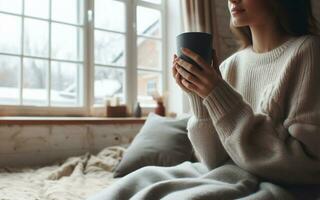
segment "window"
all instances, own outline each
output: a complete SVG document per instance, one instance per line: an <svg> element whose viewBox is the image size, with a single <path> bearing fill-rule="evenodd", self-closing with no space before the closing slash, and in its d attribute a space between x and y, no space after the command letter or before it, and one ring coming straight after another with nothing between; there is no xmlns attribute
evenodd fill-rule
<svg viewBox="0 0 320 200"><path fill-rule="evenodd" d="M0 104L9 105L37 106L48 107L60 106L73 107L78 107L83 106L80 88L83 88L80 74L82 74L84 65L82 47L83 40L82 35L84 28L82 17L82 1L74 0L63 1L59 0L16 0L12 1L0 0L0 33L1 37L0 42Z"/></svg>
<svg viewBox="0 0 320 200"><path fill-rule="evenodd" d="M148 80L147 83L147 89L146 93L148 96L152 96L156 91L157 93L157 81L152 78L153 79Z"/></svg>
<svg viewBox="0 0 320 200"><path fill-rule="evenodd" d="M157 92L161 93L162 89L163 69L162 70L163 62L163 55L162 51L163 47L163 37L161 11L153 9L148 7L142 6L137 6L137 45L138 73L138 100L142 106L152 106L154 103L151 95L153 92ZM148 87L148 83L153 82L154 89L155 91L151 92ZM154 0L153 1L149 0L148 2L160 3L160 1Z"/></svg>
<svg viewBox="0 0 320 200"><path fill-rule="evenodd" d="M154 106L151 90L163 93L164 80L164 49L165 45L164 28L165 11L164 0L9 0L0 0L0 109L4 109L27 110L35 114L44 110L46 114L55 114L58 109L62 110L62 114L77 113L83 115L90 115L91 108L98 108L103 106L106 98L118 97L122 103L132 107L137 100L145 107Z"/></svg>
<svg viewBox="0 0 320 200"><path fill-rule="evenodd" d="M125 73L127 65L127 60L126 55L128 49L126 45L127 36L126 17L126 5L124 1L108 0L95 0L94 5L95 16L94 19L94 101L95 105L102 105L105 98L110 98L115 96L119 97L122 103L125 101Z"/></svg>

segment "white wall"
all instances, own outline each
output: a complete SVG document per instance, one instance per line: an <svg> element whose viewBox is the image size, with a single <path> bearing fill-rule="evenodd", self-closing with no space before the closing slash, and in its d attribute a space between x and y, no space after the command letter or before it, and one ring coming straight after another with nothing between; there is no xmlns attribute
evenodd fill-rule
<svg viewBox="0 0 320 200"><path fill-rule="evenodd" d="M123 144L129 144L131 142L142 126L142 124L130 124L96 125L84 124L82 125L0 125L0 168L7 167L40 166L49 164L73 156L77 156L85 154L87 152L96 153L106 147Z"/></svg>

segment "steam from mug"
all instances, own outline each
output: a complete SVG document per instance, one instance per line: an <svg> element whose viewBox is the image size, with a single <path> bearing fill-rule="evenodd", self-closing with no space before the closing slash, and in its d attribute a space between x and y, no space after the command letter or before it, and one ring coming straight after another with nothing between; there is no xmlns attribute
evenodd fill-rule
<svg viewBox="0 0 320 200"><path fill-rule="evenodd" d="M199 67L201 67L188 57L182 54L181 48L187 48L198 54L209 64L211 64L212 60L212 34L207 33L203 32L186 32L181 34L176 37L177 49L177 55L182 59L190 63Z"/></svg>

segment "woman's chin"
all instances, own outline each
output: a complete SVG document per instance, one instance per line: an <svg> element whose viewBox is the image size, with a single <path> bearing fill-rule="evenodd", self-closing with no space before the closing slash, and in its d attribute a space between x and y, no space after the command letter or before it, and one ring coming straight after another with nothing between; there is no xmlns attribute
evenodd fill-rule
<svg viewBox="0 0 320 200"><path fill-rule="evenodd" d="M248 26L248 24L240 21L234 20L233 19L232 24L233 26L239 28Z"/></svg>

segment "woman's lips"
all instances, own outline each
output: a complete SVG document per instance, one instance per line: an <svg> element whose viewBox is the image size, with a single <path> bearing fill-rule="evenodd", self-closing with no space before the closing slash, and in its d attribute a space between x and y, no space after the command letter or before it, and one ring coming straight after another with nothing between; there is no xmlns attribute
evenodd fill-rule
<svg viewBox="0 0 320 200"><path fill-rule="evenodd" d="M232 15L235 15L243 13L245 10L244 9L235 7L234 9L233 7L231 11Z"/></svg>

